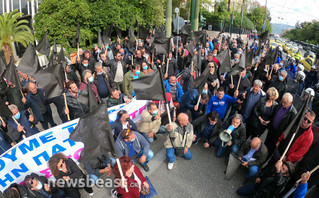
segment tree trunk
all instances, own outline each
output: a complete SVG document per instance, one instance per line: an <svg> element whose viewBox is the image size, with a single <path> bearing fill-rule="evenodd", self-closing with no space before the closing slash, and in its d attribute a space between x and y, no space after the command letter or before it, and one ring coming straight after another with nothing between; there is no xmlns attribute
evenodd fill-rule
<svg viewBox="0 0 319 198"><path fill-rule="evenodd" d="M10 62L11 55L14 60L13 56L12 51L10 44L3 44L2 47L3 52L4 50L5 61L6 59L6 64L7 66Z"/></svg>

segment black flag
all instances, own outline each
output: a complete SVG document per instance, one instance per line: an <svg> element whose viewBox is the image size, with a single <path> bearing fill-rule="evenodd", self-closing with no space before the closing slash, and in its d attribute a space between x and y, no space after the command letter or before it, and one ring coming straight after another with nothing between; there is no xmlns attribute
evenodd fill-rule
<svg viewBox="0 0 319 198"><path fill-rule="evenodd" d="M1 96L0 98L0 115L1 117L5 117L8 118L12 116L12 112L10 111L8 107L5 103L5 102Z"/></svg>
<svg viewBox="0 0 319 198"><path fill-rule="evenodd" d="M51 47L47 34L47 32L45 32L41 40L36 47L36 50L40 53L46 55L48 57L50 53L50 49Z"/></svg>
<svg viewBox="0 0 319 198"><path fill-rule="evenodd" d="M70 135L70 139L74 141L79 141L84 143L84 148L81 152L79 161L81 162L96 158L110 151L114 155L116 155L116 150L111 127L109 119L108 112L106 104L100 104L95 110L81 117L75 129Z"/></svg>
<svg viewBox="0 0 319 198"><path fill-rule="evenodd" d="M193 43L189 43L189 44L185 46L185 47L189 53L189 54L192 58L194 55L194 47Z"/></svg>
<svg viewBox="0 0 319 198"><path fill-rule="evenodd" d="M127 45L128 50L131 54L135 54L136 52L134 48L135 42L135 38L130 38Z"/></svg>
<svg viewBox="0 0 319 198"><path fill-rule="evenodd" d="M77 45L75 44L80 43L80 26L78 21L77 26L77 28L75 38L74 44Z"/></svg>
<svg viewBox="0 0 319 198"><path fill-rule="evenodd" d="M15 65L13 60L12 57L11 58L10 62L5 71L3 74L3 77L7 80L12 83L16 86L19 91L20 89L21 91L22 87L20 83L19 77L17 73L17 69L16 65Z"/></svg>
<svg viewBox="0 0 319 198"><path fill-rule="evenodd" d="M62 44L61 47L58 57L57 62L61 64L63 63L61 62L65 62L65 56L63 46Z"/></svg>
<svg viewBox="0 0 319 198"><path fill-rule="evenodd" d="M151 48L155 48L157 55L162 54L167 54L169 53L170 45L170 38L162 37L160 38L156 37L155 36L154 41L151 47Z"/></svg>
<svg viewBox="0 0 319 198"><path fill-rule="evenodd" d="M266 62L266 65L271 65L273 62L273 57L272 59L273 51L272 47L270 47L267 52L264 58Z"/></svg>
<svg viewBox="0 0 319 198"><path fill-rule="evenodd" d="M180 32L182 34L184 34L190 36L191 34L191 24L185 24L182 28Z"/></svg>
<svg viewBox="0 0 319 198"><path fill-rule="evenodd" d="M139 38L143 40L144 42L146 39L149 35L149 30L139 25L138 28L138 34Z"/></svg>
<svg viewBox="0 0 319 198"><path fill-rule="evenodd" d="M113 28L113 25L109 25L105 30L102 36L103 43L110 43L109 38L110 40L112 32Z"/></svg>
<svg viewBox="0 0 319 198"><path fill-rule="evenodd" d="M202 93L202 91L209 75L209 67L206 67L201 76L197 77L195 81L196 89L200 92L198 93ZM216 67L216 64L215 65Z"/></svg>
<svg viewBox="0 0 319 198"><path fill-rule="evenodd" d="M54 42L52 52L54 55L57 55L57 48L56 39L54 39Z"/></svg>
<svg viewBox="0 0 319 198"><path fill-rule="evenodd" d="M221 51L216 57L216 59L220 62L219 73L220 75L226 72L232 71L231 70L231 63L230 58L229 51L228 49L224 51Z"/></svg>
<svg viewBox="0 0 319 198"><path fill-rule="evenodd" d="M94 110L98 105L97 100L96 102L95 94L92 88L90 82L87 86L88 92L88 103L90 110L90 112L94 111Z"/></svg>
<svg viewBox="0 0 319 198"><path fill-rule="evenodd" d="M196 44L200 44L204 45L203 40L206 38L203 38L205 34L204 35L203 31L195 31L194 34Z"/></svg>
<svg viewBox="0 0 319 198"><path fill-rule="evenodd" d="M102 37L101 36L100 29L98 32L98 45L100 48L103 44Z"/></svg>
<svg viewBox="0 0 319 198"><path fill-rule="evenodd" d="M122 31L116 26L114 26L114 28L118 37L121 38L122 36Z"/></svg>
<svg viewBox="0 0 319 198"><path fill-rule="evenodd" d="M132 81L133 88L135 92L136 98L139 100L148 100L163 101L165 100L163 94L161 84L161 80L159 70L155 71L142 77L138 79Z"/></svg>
<svg viewBox="0 0 319 198"><path fill-rule="evenodd" d="M260 42L261 43L266 43L266 42L268 38L268 31L267 31L263 33L259 36Z"/></svg>
<svg viewBox="0 0 319 198"><path fill-rule="evenodd" d="M245 67L241 67L243 66L239 64L241 63L237 63L234 67L231 68L231 71L228 72L227 75L237 75L244 70L245 70Z"/></svg>
<svg viewBox="0 0 319 198"><path fill-rule="evenodd" d="M43 70L42 69L39 64L38 55L37 57L36 51L33 45L29 44L28 48L27 48L22 57L20 61L18 66L18 70L21 71L21 72L31 76L41 70Z"/></svg>
<svg viewBox="0 0 319 198"><path fill-rule="evenodd" d="M0 56L0 75L1 77L6 67L5 61L3 59L1 55Z"/></svg>
<svg viewBox="0 0 319 198"><path fill-rule="evenodd" d="M130 26L128 35L130 39L131 38L135 38L135 36L133 28Z"/></svg>
<svg viewBox="0 0 319 198"><path fill-rule="evenodd" d="M253 63L254 54L254 50L252 48L248 53L247 50L249 49L245 48L247 49L246 52L246 65L244 66L249 67L251 67Z"/></svg>
<svg viewBox="0 0 319 198"><path fill-rule="evenodd" d="M239 67L245 68L246 62L246 52L243 52L239 62L238 65L239 63Z"/></svg>

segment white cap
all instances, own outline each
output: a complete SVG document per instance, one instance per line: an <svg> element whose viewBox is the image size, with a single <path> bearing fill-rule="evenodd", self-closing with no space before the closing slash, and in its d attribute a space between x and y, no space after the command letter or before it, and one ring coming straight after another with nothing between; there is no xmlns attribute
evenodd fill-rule
<svg viewBox="0 0 319 198"><path fill-rule="evenodd" d="M316 66L314 65L311 66L312 69L316 69Z"/></svg>
<svg viewBox="0 0 319 198"><path fill-rule="evenodd" d="M311 88L307 88L305 91L308 95L315 96L315 93L313 89Z"/></svg>
<svg viewBox="0 0 319 198"><path fill-rule="evenodd" d="M282 47L279 47L278 50L281 51L283 50Z"/></svg>
<svg viewBox="0 0 319 198"><path fill-rule="evenodd" d="M302 64L298 64L298 68L302 71L304 71L304 66Z"/></svg>

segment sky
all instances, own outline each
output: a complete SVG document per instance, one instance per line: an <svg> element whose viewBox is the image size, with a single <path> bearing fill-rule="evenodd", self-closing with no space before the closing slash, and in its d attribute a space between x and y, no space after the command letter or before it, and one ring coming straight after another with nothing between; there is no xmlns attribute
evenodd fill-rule
<svg viewBox="0 0 319 198"><path fill-rule="evenodd" d="M299 22L310 21L315 20L313 19L319 20L319 0L267 0L267 7L270 11L271 16L272 20L271 23L278 23L287 24L293 26L299 21ZM258 1L261 5L265 5L266 0L251 0L254 1Z"/></svg>

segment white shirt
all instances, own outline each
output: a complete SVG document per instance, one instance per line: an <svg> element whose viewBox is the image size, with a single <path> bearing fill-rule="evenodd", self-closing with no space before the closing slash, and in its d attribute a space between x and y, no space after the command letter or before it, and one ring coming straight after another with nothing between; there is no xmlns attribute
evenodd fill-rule
<svg viewBox="0 0 319 198"><path fill-rule="evenodd" d="M123 73L124 75L123 70L122 64L121 62L117 62L117 67L115 76L114 81L118 83L123 81Z"/></svg>

